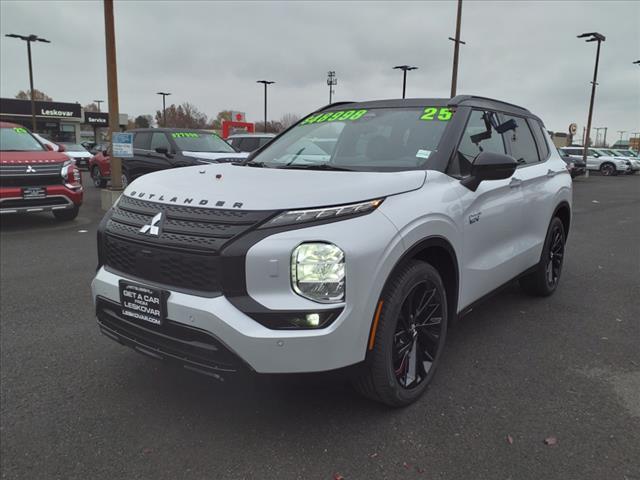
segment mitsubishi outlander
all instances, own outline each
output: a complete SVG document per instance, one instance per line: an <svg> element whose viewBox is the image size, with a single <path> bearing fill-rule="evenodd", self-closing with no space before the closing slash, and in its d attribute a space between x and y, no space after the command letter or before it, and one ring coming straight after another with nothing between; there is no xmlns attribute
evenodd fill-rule
<svg viewBox="0 0 640 480"><path fill-rule="evenodd" d="M516 278L527 293L546 297L556 291L562 272L565 244L571 221L572 181L540 118L523 107L482 97L458 96L452 99L414 99L334 103L307 116L241 163L207 164L152 173L133 181L100 223L98 235L99 268L91 286L99 327L106 336L149 356L178 363L188 369L220 377L242 369L262 373L318 372L350 367L355 387L366 396L394 407L413 403L427 388L441 360L449 326L480 300Z"/></svg>

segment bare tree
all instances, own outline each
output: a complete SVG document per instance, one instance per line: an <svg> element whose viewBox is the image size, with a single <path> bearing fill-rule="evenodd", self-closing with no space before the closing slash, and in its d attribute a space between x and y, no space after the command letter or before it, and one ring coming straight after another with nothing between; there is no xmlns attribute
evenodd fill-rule
<svg viewBox="0 0 640 480"><path fill-rule="evenodd" d="M292 113L287 113L283 115L279 121L280 124L282 125L283 129L286 129L298 122L300 120L300 116L296 114Z"/></svg>
<svg viewBox="0 0 640 480"><path fill-rule="evenodd" d="M99 111L98 106L97 104L92 102L93 103L88 104L83 107L84 111L89 112L97 112Z"/></svg>
<svg viewBox="0 0 640 480"><path fill-rule="evenodd" d="M206 115L198 110L193 104L186 102L177 106L173 104L166 108L166 126L174 128L191 128L198 129L207 128L208 124L207 125L208 120ZM163 112L158 110L155 116L156 122L160 125L165 126L163 118Z"/></svg>
<svg viewBox="0 0 640 480"><path fill-rule="evenodd" d="M37 89L34 89L34 100L39 101L53 101L53 99L43 92ZM25 91L21 90L16 94L15 98L23 100L31 100L31 91L29 90Z"/></svg>

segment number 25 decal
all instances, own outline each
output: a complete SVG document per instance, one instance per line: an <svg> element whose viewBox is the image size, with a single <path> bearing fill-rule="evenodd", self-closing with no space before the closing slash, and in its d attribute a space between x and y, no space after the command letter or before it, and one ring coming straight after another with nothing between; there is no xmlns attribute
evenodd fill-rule
<svg viewBox="0 0 640 480"><path fill-rule="evenodd" d="M453 112L448 108L444 108L426 107L423 113L420 118L421 120L430 121L436 120L443 121L448 121L452 116Z"/></svg>

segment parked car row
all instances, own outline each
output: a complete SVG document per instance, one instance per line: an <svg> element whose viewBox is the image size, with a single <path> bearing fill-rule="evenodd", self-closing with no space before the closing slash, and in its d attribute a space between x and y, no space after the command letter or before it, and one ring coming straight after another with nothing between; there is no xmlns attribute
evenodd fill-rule
<svg viewBox="0 0 640 480"><path fill-rule="evenodd" d="M598 171L605 176L609 176L621 174L632 174L640 170L640 162L635 158L618 155L613 151L601 148L588 148L587 155L586 168L589 170ZM583 159L583 146L571 146L560 149L562 153L571 158L574 162L578 159Z"/></svg>
<svg viewBox="0 0 640 480"><path fill-rule="evenodd" d="M172 168L215 163L237 162L248 157L248 153L237 151L216 134L206 130L150 128L132 130L133 136L133 158L122 158L122 184L125 188L130 182L143 175L153 172ZM104 187L111 178L110 156L110 149L106 148L92 157L89 162L89 168L93 182L96 187Z"/></svg>

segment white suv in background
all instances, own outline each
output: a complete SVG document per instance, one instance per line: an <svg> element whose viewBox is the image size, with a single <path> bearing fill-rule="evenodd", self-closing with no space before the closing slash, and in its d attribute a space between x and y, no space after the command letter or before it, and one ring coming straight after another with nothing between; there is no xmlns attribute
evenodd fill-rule
<svg viewBox="0 0 640 480"><path fill-rule="evenodd" d="M601 175L608 176L630 173L631 171L631 164L628 160L610 155L606 155L598 151L598 149L592 148L588 149L587 164L587 169L600 171ZM573 146L571 147L565 147L561 149L563 152L572 157L579 158L583 158L583 146Z"/></svg>

